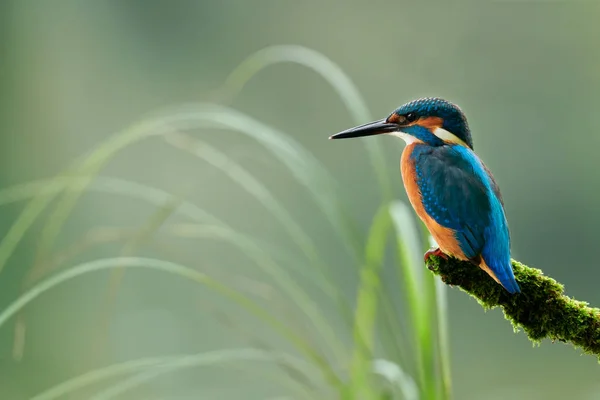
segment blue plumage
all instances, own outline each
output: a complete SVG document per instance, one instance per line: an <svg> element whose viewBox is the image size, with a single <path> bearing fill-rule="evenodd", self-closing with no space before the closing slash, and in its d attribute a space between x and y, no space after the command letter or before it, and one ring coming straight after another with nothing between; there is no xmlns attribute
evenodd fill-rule
<svg viewBox="0 0 600 400"><path fill-rule="evenodd" d="M417 180L425 210L439 225L454 230L461 249L466 257L474 261L481 257L503 285L511 293L520 291L514 277L510 260L510 237L502 203L497 186L492 176L472 150L460 145L441 146L417 145L411 155L415 165Z"/></svg>
<svg viewBox="0 0 600 400"><path fill-rule="evenodd" d="M444 144L442 140L436 136L428 129L422 126L418 125L411 125L413 126L408 126L404 128L403 132L408 134L420 140L433 146L440 146Z"/></svg>

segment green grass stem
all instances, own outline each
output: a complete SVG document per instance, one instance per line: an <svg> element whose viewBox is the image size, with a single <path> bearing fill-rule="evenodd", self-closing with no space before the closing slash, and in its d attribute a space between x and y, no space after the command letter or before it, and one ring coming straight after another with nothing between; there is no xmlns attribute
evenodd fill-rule
<svg viewBox="0 0 600 400"><path fill-rule="evenodd" d="M394 202L389 209L396 231L399 266L399 272L402 286L404 287L414 329L413 334L415 340L421 397L426 400L434 400L436 396L437 386L435 382L434 345L434 329L433 324L436 304L431 302L431 298L427 294L429 290L428 285L433 284L433 280L427 278L422 267L423 263L420 256L419 232L414 222L414 218L411 211L407 205L401 202Z"/></svg>
<svg viewBox="0 0 600 400"><path fill-rule="evenodd" d="M365 251L365 262L360 272L360 280L355 313L354 338L354 345L350 376L351 398L355 398L368 400L376 398L370 379L370 367L374 353L374 344L376 316L378 305L379 292L381 288L380 275L384 260L386 243L391 224L386 206L379 209L373 221Z"/></svg>

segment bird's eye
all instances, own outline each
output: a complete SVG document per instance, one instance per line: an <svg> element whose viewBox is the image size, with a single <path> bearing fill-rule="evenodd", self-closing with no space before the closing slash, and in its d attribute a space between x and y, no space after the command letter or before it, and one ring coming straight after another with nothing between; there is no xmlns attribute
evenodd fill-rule
<svg viewBox="0 0 600 400"><path fill-rule="evenodd" d="M405 118L406 122L410 123L415 121L417 119L417 115L413 112L412 112L405 114Z"/></svg>

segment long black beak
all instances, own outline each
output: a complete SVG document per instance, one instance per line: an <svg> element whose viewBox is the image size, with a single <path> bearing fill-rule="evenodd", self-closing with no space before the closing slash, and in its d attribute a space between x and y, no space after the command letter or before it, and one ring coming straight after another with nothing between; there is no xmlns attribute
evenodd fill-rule
<svg viewBox="0 0 600 400"><path fill-rule="evenodd" d="M372 122L362 125L340 132L329 137L329 139L334 139L353 138L388 133L392 132L397 131L399 127L397 124L389 123L385 119L381 120Z"/></svg>

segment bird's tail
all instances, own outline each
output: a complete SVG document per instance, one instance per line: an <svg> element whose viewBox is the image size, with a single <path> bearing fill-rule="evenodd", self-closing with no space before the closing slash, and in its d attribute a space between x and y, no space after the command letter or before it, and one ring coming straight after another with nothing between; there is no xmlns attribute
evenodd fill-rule
<svg viewBox="0 0 600 400"><path fill-rule="evenodd" d="M520 293L520 288L515 278L510 261L507 263L489 263L492 265L488 265L484 259L482 258L479 266L487 273L497 282L500 284L511 294Z"/></svg>

